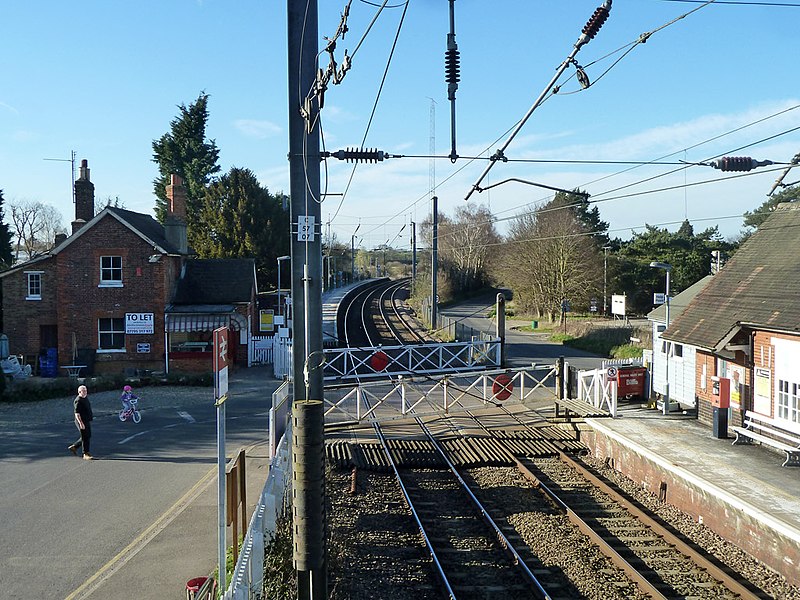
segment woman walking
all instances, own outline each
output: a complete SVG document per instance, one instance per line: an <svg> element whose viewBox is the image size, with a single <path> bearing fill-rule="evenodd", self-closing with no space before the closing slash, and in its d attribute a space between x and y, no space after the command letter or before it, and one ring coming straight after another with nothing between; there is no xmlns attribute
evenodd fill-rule
<svg viewBox="0 0 800 600"><path fill-rule="evenodd" d="M77 457L77 449L83 447L83 460L93 460L93 456L90 454L91 422L93 419L92 409L88 397L88 388L84 385L80 385L77 390L78 394L74 401L74 415L76 426L79 430L81 438L67 448Z"/></svg>

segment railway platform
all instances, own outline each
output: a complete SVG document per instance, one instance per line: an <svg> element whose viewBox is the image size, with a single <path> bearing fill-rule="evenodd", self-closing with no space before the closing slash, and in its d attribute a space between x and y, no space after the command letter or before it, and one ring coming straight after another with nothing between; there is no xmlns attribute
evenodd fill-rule
<svg viewBox="0 0 800 600"><path fill-rule="evenodd" d="M621 411L621 417L614 419L587 419L585 423L590 429L581 436L596 458L608 460L616 469L663 499L706 525L723 537L739 544L743 549L785 576L795 585L800 584L800 469L780 466L784 456L757 445L732 445L733 437L722 439L714 437L710 428L700 423L693 416L677 415L663 416L659 411L631 404Z"/></svg>
<svg viewBox="0 0 800 600"><path fill-rule="evenodd" d="M339 305L346 294L353 289L371 281L369 280L363 280L324 292L322 295L322 324L323 346L327 347L338 345L337 320L337 314Z"/></svg>

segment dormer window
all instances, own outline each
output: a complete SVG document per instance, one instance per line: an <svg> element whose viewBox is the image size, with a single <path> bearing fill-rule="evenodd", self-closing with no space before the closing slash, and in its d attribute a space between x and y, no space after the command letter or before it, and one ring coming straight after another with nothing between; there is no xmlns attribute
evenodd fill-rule
<svg viewBox="0 0 800 600"><path fill-rule="evenodd" d="M122 274L122 256L100 256L100 287L123 287Z"/></svg>
<svg viewBox="0 0 800 600"><path fill-rule="evenodd" d="M26 272L27 280L27 291L26 300L41 300L42 284L42 276L43 272L40 271L32 272Z"/></svg>

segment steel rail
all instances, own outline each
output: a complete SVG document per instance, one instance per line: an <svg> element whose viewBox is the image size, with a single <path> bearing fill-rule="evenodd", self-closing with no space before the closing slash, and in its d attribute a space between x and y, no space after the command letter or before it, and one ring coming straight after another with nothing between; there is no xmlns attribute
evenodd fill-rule
<svg viewBox="0 0 800 600"><path fill-rule="evenodd" d="M668 600L665 596L632 565L624 558L593 528L573 510L555 493L539 480L531 470L518 459L514 457L515 462L520 473L555 503L565 514L571 523L587 536L592 543L633 581L637 584L642 592L657 600Z"/></svg>
<svg viewBox="0 0 800 600"><path fill-rule="evenodd" d="M518 567L532 586L539 599L544 600L552 600L550 596L533 573L517 550L504 534L469 486L459 473L456 467L449 458L433 434L423 422L419 416L414 418L438 452L449 469L459 482L463 490L467 493L485 521L494 532L498 540L514 560L514 564Z"/></svg>
<svg viewBox="0 0 800 600"><path fill-rule="evenodd" d="M632 503L585 467L562 451L558 451L560 460L571 467L599 490L606 494L630 514L701 568L707 572L729 590L744 600L757 600L761 597L754 593L662 525L652 517ZM603 554L619 567L640 587L641 591L657 599L666 598L641 572L624 558L596 531L561 499L532 473L507 447L505 443L490 430L469 409L464 409L465 413L475 421L477 425L509 451L521 473L556 503L576 526L596 544ZM528 429L533 429L499 403L497 406L521 425Z"/></svg>
<svg viewBox="0 0 800 600"><path fill-rule="evenodd" d="M732 592L747 600L757 600L762 597L754 593L676 535L623 496L585 467L564 453L560 452L560 459L566 464L570 466L593 485L612 498L622 507L683 554L706 571Z"/></svg>

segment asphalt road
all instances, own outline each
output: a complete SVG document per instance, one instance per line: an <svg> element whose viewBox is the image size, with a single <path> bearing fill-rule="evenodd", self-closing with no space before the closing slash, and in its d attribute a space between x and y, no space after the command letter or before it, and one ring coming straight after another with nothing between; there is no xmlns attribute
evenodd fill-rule
<svg viewBox="0 0 800 600"><path fill-rule="evenodd" d="M512 329L513 321L507 319L506 344L506 366L512 368L529 367L532 363L541 364L552 364L562 355L570 365L583 370L599 369L603 358L593 354L548 341L548 335L525 331L516 331ZM477 298L461 303L457 306L440 310L441 314L460 319L466 325L478 330L495 335L496 323L486 316L495 305L496 295ZM529 325L527 321L523 324Z"/></svg>
<svg viewBox="0 0 800 600"><path fill-rule="evenodd" d="M73 594L134 541L201 481L210 481L209 474L216 466L216 413L211 389L203 389L208 401L193 399L187 406L149 407L142 401L142 423L122 422L109 411L94 411L92 451L97 460L88 462L72 456L66 446L77 439L77 430L69 419L30 419L31 424L12 419L6 411L0 427L0 513L2 517L2 537L0 557L0 597L20 599L80 598L88 594ZM230 458L236 449L265 441L267 429L267 411L270 395L277 384L272 380L237 385L232 377L226 419L226 453ZM207 574L215 564L216 548L213 542L209 548L186 548L187 552L204 554L211 567L192 576ZM91 597L151 597L109 588ZM71 413L71 398L60 403L50 402L55 412ZM144 388L142 395L154 397L160 388ZM183 589L175 585L175 597L182 597ZM161 563L160 570L169 571L171 566ZM179 573L176 578L185 582L186 573ZM207 524L212 533L216 525L213 521ZM138 579L145 588L147 577Z"/></svg>

